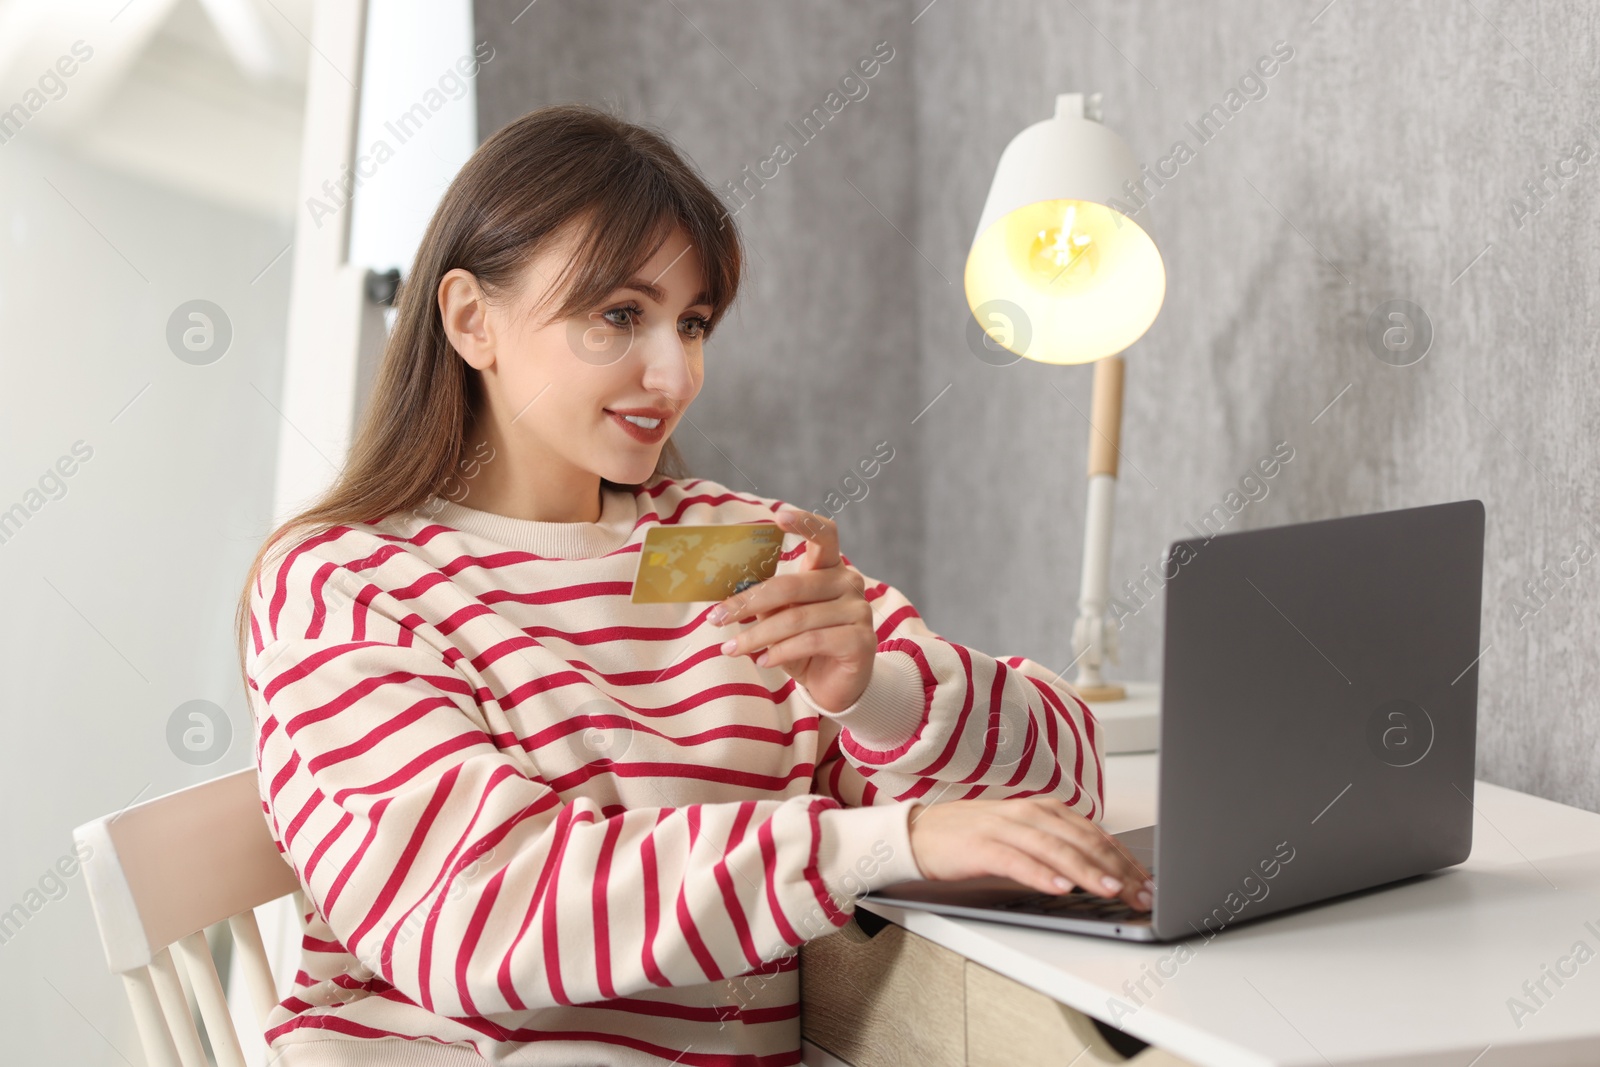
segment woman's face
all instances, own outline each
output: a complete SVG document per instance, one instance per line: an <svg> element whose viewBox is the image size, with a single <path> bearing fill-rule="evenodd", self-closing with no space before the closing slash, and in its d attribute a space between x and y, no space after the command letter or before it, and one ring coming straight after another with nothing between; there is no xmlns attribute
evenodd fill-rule
<svg viewBox="0 0 1600 1067"><path fill-rule="evenodd" d="M622 484L638 484L651 476L663 445L702 386L702 328L713 310L705 295L701 258L681 227L676 227L632 280L599 304L568 319L544 322L559 301L541 304L570 256L578 232L573 227L525 267L521 286L507 304L488 305L484 330L462 329L462 342L450 331L458 351L483 373L488 411L503 442L529 458L531 468L545 472L558 484L578 484L587 473ZM448 331L451 321L444 284L440 285Z"/></svg>

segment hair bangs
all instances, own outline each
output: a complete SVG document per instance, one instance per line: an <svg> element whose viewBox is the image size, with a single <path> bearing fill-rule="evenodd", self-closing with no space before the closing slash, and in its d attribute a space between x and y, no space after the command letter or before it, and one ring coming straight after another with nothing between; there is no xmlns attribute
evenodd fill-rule
<svg viewBox="0 0 1600 1067"><path fill-rule="evenodd" d="M700 256L704 276L702 282L712 308L707 332L721 319L738 289L742 257L733 228L727 224L720 203L700 190L681 186L639 160L637 184L622 182L608 184L597 199L581 211L573 221L583 234L572 259L552 285L552 291L567 293L551 320L566 318L597 305L636 277L677 227L681 227Z"/></svg>

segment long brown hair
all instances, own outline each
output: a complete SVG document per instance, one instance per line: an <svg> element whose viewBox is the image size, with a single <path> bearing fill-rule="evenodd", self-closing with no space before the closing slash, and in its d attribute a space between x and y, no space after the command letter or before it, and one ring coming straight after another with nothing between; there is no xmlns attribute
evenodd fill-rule
<svg viewBox="0 0 1600 1067"><path fill-rule="evenodd" d="M574 256L550 288L545 304L566 293L549 322L592 308L636 274L677 224L682 226L702 258L712 312L702 336L708 336L737 295L744 252L735 225L710 186L661 133L588 106L567 103L528 112L480 144L450 184L424 233L411 271L396 291L396 318L344 468L329 489L270 534L250 566L236 614L236 638L244 675L251 591L265 560L280 539L287 549L304 539L283 540L298 527L310 537L344 523L375 522L394 512L416 509L436 495L457 470L483 407L481 376L453 350L444 330L436 293L445 272L458 267L471 272L490 299L516 298L524 266L556 232L573 223L587 231ZM669 438L649 479L685 476L683 458Z"/></svg>

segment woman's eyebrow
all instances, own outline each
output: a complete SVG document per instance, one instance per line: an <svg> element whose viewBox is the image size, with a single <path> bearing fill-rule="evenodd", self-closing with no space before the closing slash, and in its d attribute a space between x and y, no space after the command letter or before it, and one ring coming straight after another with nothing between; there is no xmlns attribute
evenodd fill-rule
<svg viewBox="0 0 1600 1067"><path fill-rule="evenodd" d="M638 277L624 284L621 288L638 291L649 297L657 303L664 303L665 292L659 287ZM688 306L711 303L710 292L703 290L694 297Z"/></svg>

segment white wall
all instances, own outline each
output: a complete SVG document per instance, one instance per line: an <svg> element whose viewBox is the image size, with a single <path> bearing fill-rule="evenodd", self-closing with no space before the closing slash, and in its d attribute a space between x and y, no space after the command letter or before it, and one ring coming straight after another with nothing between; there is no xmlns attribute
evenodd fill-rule
<svg viewBox="0 0 1600 1067"><path fill-rule="evenodd" d="M269 529L288 280L289 223L221 207L85 163L26 135L0 147L0 507L39 505L0 545L0 705L8 731L0 750L0 803L9 814L0 830L0 911L40 903L21 928L0 933L0 997L7 1023L0 1060L8 1064L136 1064L144 1062L120 983L107 972L81 875L66 880L58 899L27 895L70 848L72 827L126 805L253 764L250 723L231 643L232 611L245 568ZM169 316L181 303L198 297L223 307L233 329L230 349L210 365L193 365L174 356L165 338ZM168 744L168 723L176 709L190 700L208 700L224 710L233 735L201 764L185 763ZM80 440L91 454L51 497L29 497L45 473Z"/></svg>
<svg viewBox="0 0 1600 1067"><path fill-rule="evenodd" d="M469 0L369 0L356 143L359 179L352 207L349 261L381 271L396 267L408 273L424 230L446 188L478 144L476 73L489 50L477 55Z"/></svg>

